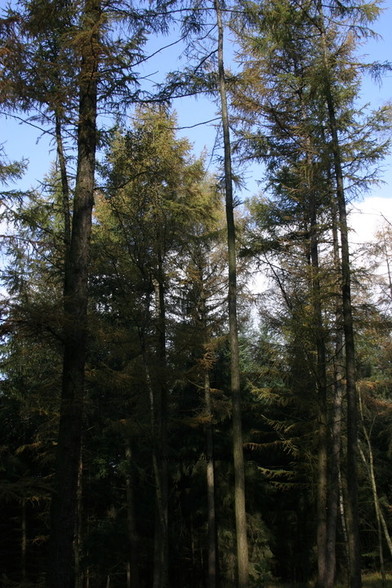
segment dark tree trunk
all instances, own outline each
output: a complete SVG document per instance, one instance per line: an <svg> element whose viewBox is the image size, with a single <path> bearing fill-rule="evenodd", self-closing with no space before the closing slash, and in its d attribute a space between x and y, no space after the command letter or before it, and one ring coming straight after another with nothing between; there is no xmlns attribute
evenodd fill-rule
<svg viewBox="0 0 392 588"><path fill-rule="evenodd" d="M75 553L75 588L82 588L83 584L83 580L81 572L81 556L82 538L82 534L83 494L83 448L81 451L79 466L77 488L77 507L75 531L74 551Z"/></svg>
<svg viewBox="0 0 392 588"><path fill-rule="evenodd" d="M340 267L341 283L342 316L344 340L347 411L346 483L347 492L346 503L346 513L348 540L349 566L349 582L350 588L360 588L362 584L361 575L361 565L359 531L358 492L357 468L358 452L358 403L356 385L355 347L351 295L351 273L347 219L347 215L341 152L336 114L336 106L333 94L329 63L329 55L321 3L319 9L319 24L323 51L324 69L324 83L323 88L328 117L328 125L331 138L332 164L337 209L341 251Z"/></svg>
<svg viewBox="0 0 392 588"><path fill-rule="evenodd" d="M56 113L55 118L55 127L56 145L58 162L60 174L62 194L63 221L64 223L64 239L65 261L65 267L67 267L69 260L69 255L71 236L71 222L70 199L70 194L66 162L62 133L62 124L60 116Z"/></svg>
<svg viewBox="0 0 392 588"><path fill-rule="evenodd" d="M74 571L75 562L74 553L74 543L77 507L77 493L82 431L84 392L84 381L87 339L88 264L93 201L96 141L97 75L98 36L100 17L100 0L86 0L84 10L84 32L81 36L79 50L81 56L77 167L77 172L73 211L69 261L66 265L64 293L64 350L62 388L54 490L51 509L51 522L48 575L46 584L51 588L73 588L75 584Z"/></svg>
<svg viewBox="0 0 392 588"><path fill-rule="evenodd" d="M333 383L333 393L330 440L329 479L328 515L327 564L327 572L325 580L325 588L331 588L335 585L336 565L336 546L337 526L340 496L340 469L343 402L343 358L342 354L343 342L341 323L341 305L339 301L339 293L336 291L336 298L335 323L336 329L334 346ZM332 225L334 266L338 275L340 265L337 213L336 208L336 202L332 199Z"/></svg>
<svg viewBox="0 0 392 588"><path fill-rule="evenodd" d="M316 352L316 383L318 406L318 470L317 493L317 550L318 572L318 588L326 588L327 562L327 532L328 526L327 515L328 493L328 425L327 400L326 353L325 334L322 313L320 275L318 247L318 236L316 203L313 195L310 195L310 251L313 318L313 336Z"/></svg>
<svg viewBox="0 0 392 588"><path fill-rule="evenodd" d="M158 321L158 358L159 364L158 379L156 391L157 395L156 399L157 447L157 454L160 483L160 494L157 503L157 521L155 551L155 559L159 573L155 576L154 588L167 588L168 584L168 468L167 412L167 393L166 370L166 315L163 280L162 275L158 287L159 314Z"/></svg>
<svg viewBox="0 0 392 588"><path fill-rule="evenodd" d="M223 52L223 27L220 0L215 0L214 5L216 14L218 31L218 79L220 99L224 146L224 168L226 207L229 286L228 291L229 323L231 380L234 477L235 486L234 490L237 552L237 580L239 588L246 588L248 584L249 569L248 554L247 527L245 501L245 480L241 413L241 399L237 310L237 273L236 250L236 233L234 217L234 206L231 149L226 86Z"/></svg>
<svg viewBox="0 0 392 588"><path fill-rule="evenodd" d="M23 585L27 582L27 571L26 567L27 553L27 508L26 501L23 497L21 505L21 575Z"/></svg>
<svg viewBox="0 0 392 588"><path fill-rule="evenodd" d="M138 557L138 538L136 526L134 502L134 484L132 472L132 451L130 442L128 441L126 446L125 453L128 464L128 471L126 477L126 490L127 512L129 551L127 574L127 588L139 588Z"/></svg>
<svg viewBox="0 0 392 588"><path fill-rule="evenodd" d="M204 385L206 413L208 420L206 427L206 470L207 492L208 526L208 577L207 584L208 588L215 588L217 581L217 538L216 519L215 496L215 468L214 451L212 415L210 380L208 368L205 371L205 380Z"/></svg>
<svg viewBox="0 0 392 588"><path fill-rule="evenodd" d="M342 284L341 288L345 359L347 410L347 459L346 466L347 488L347 501L346 510L350 567L350 588L361 588L361 572L359 530L358 497L357 467L358 445L358 404L356 386L355 359L355 348L351 296L351 271L350 267L348 233L346 205L339 142L334 104L329 85L326 83L326 97L332 141L337 203L339 218L341 249L341 276Z"/></svg>
<svg viewBox="0 0 392 588"><path fill-rule="evenodd" d="M158 252L158 278L155 283L156 310L157 314L156 321L156 371L151 390L152 394L152 411L153 425L152 429L153 439L153 458L156 492L156 508L154 550L154 571L153 588L167 588L169 567L168 562L169 553L168 546L168 449L167 426L167 378L166 355L166 311L162 251Z"/></svg>

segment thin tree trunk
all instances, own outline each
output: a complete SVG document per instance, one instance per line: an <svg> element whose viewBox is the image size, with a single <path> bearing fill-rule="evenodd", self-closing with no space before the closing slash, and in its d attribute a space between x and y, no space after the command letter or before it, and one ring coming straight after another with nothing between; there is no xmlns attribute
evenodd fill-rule
<svg viewBox="0 0 392 588"><path fill-rule="evenodd" d="M67 266L71 239L71 222L70 199L70 194L65 155L64 150L62 134L62 124L60 116L56 113L55 120L55 130L57 155L60 173L62 194L62 205L63 209L64 231L65 259L65 266Z"/></svg>
<svg viewBox="0 0 392 588"><path fill-rule="evenodd" d="M138 539L136 527L134 505L133 486L132 465L131 461L132 457L132 452L130 443L128 441L126 448L125 453L128 464L128 469L126 479L127 516L129 548L129 558L127 572L127 588L139 588L138 560Z"/></svg>
<svg viewBox="0 0 392 588"><path fill-rule="evenodd" d="M380 506L378 498L375 476L374 475L374 470L372 460L372 453L371 455L369 464L367 461L363 450L359 445L359 452L364 463L368 470L369 477L371 482L373 502L375 510L377 525L377 529L378 545L379 553L380 571L383 584L384 586L385 582L385 570L383 548L382 532L380 510ZM367 444L368 446L368 439Z"/></svg>
<svg viewBox="0 0 392 588"><path fill-rule="evenodd" d="M162 453L157 439L156 406L156 395L150 371L149 357L144 342L142 342L143 358L150 403L151 430L152 438L152 460L155 490L155 519L154 544L153 588L161 588L163 579L162 576L162 563L163 557L162 550L162 529L165 523L164 494L162 487L162 473L161 469L162 463Z"/></svg>
<svg viewBox="0 0 392 588"><path fill-rule="evenodd" d="M54 490L51 509L51 526L47 586L51 588L74 588L74 540L77 504L77 492L83 415L84 381L87 341L88 263L94 188L96 137L97 87L97 48L100 17L100 0L86 0L84 8L84 26L85 35L80 44L80 57L81 55L77 167L77 172L73 212L69 262L66 268L64 291L64 352L62 388Z"/></svg>
<svg viewBox="0 0 392 588"><path fill-rule="evenodd" d="M351 295L351 274L346 204L340 147L335 105L331 85L327 46L323 20L322 8L320 8L320 28L322 35L324 66L324 93L327 110L333 160L336 199L339 218L339 226L341 249L341 288L345 359L346 392L347 402L347 453L346 458L347 498L346 512L348 537L348 545L350 564L350 588L360 588L362 584L361 575L361 565L359 531L358 492L357 460L358 454L358 405L356 385L355 347Z"/></svg>
<svg viewBox="0 0 392 588"><path fill-rule="evenodd" d="M210 381L208 369L206 369L204 386L205 396L205 403L208 422L206 426L206 469L207 491L208 525L208 580L207 584L208 588L215 588L217 580L217 544L216 521L215 496L215 474L214 451L213 435L212 416L211 398Z"/></svg>
<svg viewBox="0 0 392 588"><path fill-rule="evenodd" d="M346 207L343 184L343 176L342 172L335 114L333 102L329 91L327 97L333 143L336 183L336 191L338 203L341 239L341 248L342 254L341 265L342 287L343 323L345 350L346 383L347 403L347 462L346 466L348 501L346 510L347 515L350 561L350 588L361 588L361 569L359 535L358 492L357 469L358 441L358 414L355 367L355 350L351 295L351 278Z"/></svg>
<svg viewBox="0 0 392 588"><path fill-rule="evenodd" d="M165 304L163 282L156 281L154 285L155 289L155 302L157 310L156 334L159 341L154 345L158 359L158 369L154 377L151 369L152 361L150 354L149 347L143 327L140 332L140 337L146 381L150 404L150 412L152 443L152 460L155 490L155 516L153 570L153 588L166 588L168 581L168 469L167 446L167 398L166 375L166 361ZM146 302L146 316L150 315L150 301L149 298Z"/></svg>
<svg viewBox="0 0 392 588"><path fill-rule="evenodd" d="M190 519L190 529L191 549L191 559L192 569L194 569L195 568L197 564L196 559L196 553L194 535L194 529L192 513L191 512Z"/></svg>
<svg viewBox="0 0 392 588"><path fill-rule="evenodd" d="M382 530L391 556L392 558L392 540L384 517L382 512L378 495L377 485L375 473L374 458L370 435L364 423L361 396L360 397L360 407L363 433L365 438L368 455L368 459L366 459L363 450L359 448L362 459L368 471L372 489L373 499L378 526L380 549L380 558L381 570L383 567L383 556L381 530Z"/></svg>
<svg viewBox="0 0 392 588"><path fill-rule="evenodd" d="M226 86L223 52L223 26L221 10L219 0L214 0L218 31L218 78L224 146L224 165L226 209L229 283L228 293L231 383L234 474L235 487L234 491L237 553L237 582L239 588L246 588L248 584L249 570L247 528L245 498L245 479L241 414L241 398L239 356L237 306L237 273L236 250L236 233L234 217L234 206L231 149Z"/></svg>
<svg viewBox="0 0 392 588"><path fill-rule="evenodd" d="M335 585L336 565L336 541L340 494L339 487L340 458L341 446L341 432L343 388L340 381L334 381L334 398L332 410L331 441L330 447L329 490L328 504L327 543L327 567L325 579L325 588L331 588Z"/></svg>
<svg viewBox="0 0 392 588"><path fill-rule="evenodd" d="M82 531L82 518L83 506L82 502L83 496L83 464L82 451L81 451L78 474L77 493L77 511L76 518L75 541L75 588L82 588L83 580L81 574L80 557L81 559Z"/></svg>
<svg viewBox="0 0 392 588"><path fill-rule="evenodd" d="M313 324L314 338L317 356L316 374L318 399L318 477L317 492L318 496L317 505L317 550L318 572L318 587L326 588L327 566L327 541L328 537L327 526L328 484L328 426L327 403L326 353L321 301L321 289L319 272L318 237L316 204L312 195L310 201L310 250L313 316Z"/></svg>
<svg viewBox="0 0 392 588"><path fill-rule="evenodd" d="M379 513L381 525L383 530L385 539L391 556L392 558L392 540L389 531L387 523L383 514L380 507Z"/></svg>
<svg viewBox="0 0 392 588"><path fill-rule="evenodd" d="M345 555L346 560L345 573L347 580L349 580L350 568L350 556L348 547L349 543L347 525L346 509L345 505L347 501L346 498L347 493L346 482L346 476L343 476L341 471L339 471L339 508L343 537L344 537Z"/></svg>
<svg viewBox="0 0 392 588"><path fill-rule="evenodd" d="M333 365L333 393L330 441L328 517L327 530L328 534L327 543L327 570L325 580L327 588L331 588L335 585L336 565L336 541L340 494L340 485L339 481L340 473L341 444L343 409L343 357L342 353L343 343L341 324L341 306L338 295L335 313L335 326L336 330L334 346L335 350ZM337 276L340 266L339 243L336 204L332 198L332 218L333 258Z"/></svg>
<svg viewBox="0 0 392 588"><path fill-rule="evenodd" d="M153 588L166 588L168 584L168 451L167 428L167 393L166 370L166 311L164 287L163 268L161 253L159 253L159 278L156 284L157 326L157 338L158 376L155 391L155 442L156 450L154 459L156 475L159 480L159 491L157 495L157 505L155 539L155 551L154 560L155 564Z"/></svg>
<svg viewBox="0 0 392 588"><path fill-rule="evenodd" d="M27 579L26 559L27 557L27 522L26 501L23 497L21 505L21 570L22 582L25 583Z"/></svg>

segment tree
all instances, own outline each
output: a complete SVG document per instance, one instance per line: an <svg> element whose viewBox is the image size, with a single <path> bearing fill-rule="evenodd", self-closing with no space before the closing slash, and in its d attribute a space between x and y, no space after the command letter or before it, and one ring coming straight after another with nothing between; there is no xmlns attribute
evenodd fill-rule
<svg viewBox="0 0 392 588"><path fill-rule="evenodd" d="M224 149L224 182L226 209L228 260L228 308L230 340L230 362L231 378L233 442L233 452L235 483L234 487L237 549L238 583L238 588L245 588L248 584L249 570L247 530L245 499L245 478L241 413L241 392L238 337L237 306L237 271L236 248L236 232L234 218L234 204L231 147L229 126L228 105L226 86L226 76L224 64L223 30L222 10L218 0L214 4L216 14L218 31L218 65L217 78L220 100Z"/></svg>
<svg viewBox="0 0 392 588"><path fill-rule="evenodd" d="M251 90L237 93L239 106L248 117L250 129L258 114L266 119L266 133L243 133L249 145L247 155L267 162L267 172L272 189L280 200L279 208L286 206L290 214L301 215L289 219L301 227L303 243L309 239L308 259L313 275L309 291L313 318L313 345L317 360L315 370L319 410L319 440L318 557L320 586L333 585L332 540L329 531L335 525L326 519L327 503L331 514L337 510L327 495L328 486L332 486L327 469L337 472L333 461L327 465L327 365L325 329L325 288L321 287L320 248L329 228L339 226L341 250L339 263L346 371L347 424L348 438L346 475L348 482L347 507L352 586L358 585L360 575L355 467L355 446L358 432L355 387L355 364L346 207L347 197L344 186L344 174L354 177L357 189L366 187L372 176L358 177L358 171L365 169L385 153L386 143L375 144L364 129L373 122L362 123L355 119L352 104L357 88L357 70L353 63L353 39L332 22L332 14L323 14L320 5L311 2L298 5L283 3L264 6L261 15L251 7L248 13L249 23L255 27L255 35L238 28L245 48L245 72ZM352 20L354 27L359 13L370 20L378 9L367 6L367 17L358 6L353 9ZM285 236L292 249L301 235L298 229ZM360 141L353 138L347 129L361 126L363 130ZM270 249L283 250L279 242L271 242ZM345 79L345 90L338 89L338 84ZM349 161L343 173L342 158ZM327 88L329 79L334 89ZM335 209L339 216L336 222ZM287 297L289 306L293 302Z"/></svg>
<svg viewBox="0 0 392 588"><path fill-rule="evenodd" d="M187 240L194 224L207 217L210 209L210 188L203 189L204 172L202 161L191 159L189 142L175 138L175 118L162 106L140 108L133 129L124 134L117 133L109 150L104 173L107 178L107 197L106 206L102 203L102 210L108 210L117 232L116 241L122 243L127 253L124 266L132 269L133 288L139 288L139 307L135 307L132 321L136 321L145 379L146 392L150 405L150 412L153 472L155 489L156 523L155 527L154 586L167 586L169 566L168 552L169 538L169 470L170 444L169 440L170 404L169 391L172 386L172 361L168 352L172 344L171 326L173 309L173 292L175 281L181 272L176 256L183 258ZM122 284L119 290L130 289Z"/></svg>
<svg viewBox="0 0 392 588"><path fill-rule="evenodd" d="M206 546L208 559L207 584L209 588L215 588L219 580L218 525L217 519L216 490L217 481L214 430L221 417L217 405L218 391L213 388L214 369L218 359L217 355L224 339L223 331L225 322L221 315L226 302L224 294L227 284L226 268L227 262L223 240L223 222L220 203L216 201L214 209L210 211L211 217L195 225L194 230L189 235L189 240L185 251L183 268L184 272L179 293L181 304L186 309L178 326L178 340L185 355L184 361L188 368L184 375L185 385L191 386L196 397L202 396L201 402L197 406L197 413L191 422L193 426L203 427L205 436L205 445L204 449L207 503L207 539Z"/></svg>
<svg viewBox="0 0 392 588"><path fill-rule="evenodd" d="M5 373L1 384L3 397L1 412L5 423L9 420L11 407L14 412L14 422L20 422L13 435L6 434L6 423L2 442L13 455L17 455L22 468L17 479L13 479L17 471L3 480L3 489L15 487L15 495L20 495L23 566L18 568L22 575L12 572L12 558L3 566L4 574L18 582L36 582L43 571L47 544L41 539L47 535L53 463L53 446L57 433L58 391L61 386L61 310L64 249L61 192L56 191L55 174L46 179L48 193L13 194L6 215L13 229L6 240L7 263L2 270L2 281L7 290L7 298L3 299L2 348L2 369ZM12 506L4 517L5 524L15 514ZM10 549L15 548L15 542L10 541Z"/></svg>
<svg viewBox="0 0 392 588"><path fill-rule="evenodd" d="M87 343L87 321L89 241L94 193L95 154L97 141L97 97L112 105L119 92L125 92L129 101L134 94L128 90L129 82L134 80L131 72L133 60L144 37L142 31L147 27L145 19L138 19L132 10L124 19L132 23L135 33L130 40L114 39L114 33L107 25L107 15L114 19L119 6L115 3L103 7L98 0L87 0L81 7L76 4L64 5L60 2L58 14L53 5L34 2L22 5L20 13L9 10L9 16L5 23L4 46L6 59L2 72L2 79L7 88L10 108L26 108L37 107L39 113L54 115L58 154L63 187L66 245L64 279L64 357L56 484L53 501L51 544L48 583L54 586L71 586L73 582L73 539L75 528L77 486L83 418L84 377ZM72 211L72 227L69 222L68 181L61 133L64 120L75 123L77 127L76 138L76 154L77 166ZM42 19L47 8L50 19ZM126 15L125 4L121 3L122 14ZM75 89L75 93L67 91L70 87ZM27 66L32 66L29 75Z"/></svg>

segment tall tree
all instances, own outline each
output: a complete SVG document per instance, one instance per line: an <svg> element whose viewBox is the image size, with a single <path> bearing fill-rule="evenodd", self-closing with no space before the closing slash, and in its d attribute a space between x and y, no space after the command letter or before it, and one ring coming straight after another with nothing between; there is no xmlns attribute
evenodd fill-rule
<svg viewBox="0 0 392 588"><path fill-rule="evenodd" d="M77 492L83 422L84 380L87 346L87 322L89 245L95 182L95 155L97 139L97 92L99 55L100 51L99 40L102 17L100 0L86 0L81 22L81 32L78 39L80 65L79 92L79 118L77 144L77 171L73 210L70 249L64 276L64 358L59 430L56 463L56 480L52 505L48 576L47 586L70 588L75 585L74 570L74 541L77 507Z"/></svg>
<svg viewBox="0 0 392 588"><path fill-rule="evenodd" d="M11 401L19 413L22 423L30 413L27 420L32 422L28 433L23 436L24 447L14 449L31 455L35 469L34 477L42 492L48 484L48 468L53 471L53 453L50 447L57 435L58 396L55 392L61 387L61 309L64 250L63 233L63 218L61 212L61 190L56 190L55 174L45 180L49 189L47 194L35 192L25 193L19 199L13 194L12 205L8 210L8 217L12 225L12 232L6 240L7 263L2 272L2 280L8 291L8 297L4 306L8 317L1 333L7 340L7 351L1 354L7 376L7 384L2 386L7 403L1 408L7 410L6 405ZM25 493L24 523L23 527L26 540L24 551L26 581L35 579L38 567L43 571L42 560L44 544L37 550L32 542L34 532L48 534L48 503L44 496L39 497L37 488L37 507L32 517L31 505L34 501L34 494ZM35 550L37 564L35 570L30 561ZM36 385L36 373L40 374L41 387Z"/></svg>
<svg viewBox="0 0 392 588"><path fill-rule="evenodd" d="M126 11L126 3L113 2L104 6L97 0L86 0L82 5L75 3L27 2L22 4L19 11L10 9L2 38L6 57L2 71L2 82L7 86L7 101L10 109L36 109L40 120L53 117L54 133L62 179L65 227L64 236L66 246L64 270L64 358L56 485L53 501L51 551L48 579L49 585L68 586L73 585L73 537L75 529L76 495L83 418L84 382L87 342L87 321L89 242L94 191L95 154L97 141L97 107L98 97L108 105L114 105L120 92L130 103L134 96L132 67L141 43L145 40L143 32L147 26L146 19L138 19L133 10ZM72 207L69 204L69 189L62 134L64 121L72 132L76 129L76 176ZM130 25L133 35L114 38L121 28L118 17L119 12ZM116 18L116 34L107 24ZM72 227L69 213L72 208Z"/></svg>
<svg viewBox="0 0 392 588"><path fill-rule="evenodd" d="M237 274L236 233L234 213L233 176L227 92L226 87L226 75L224 63L224 32L221 3L216 0L214 6L216 14L218 33L218 69L217 74L223 135L224 155L224 183L226 207L228 262L229 281L228 288L228 306L229 326L232 409L234 476L235 477L234 490L236 530L238 576L237 580L239 588L244 588L248 585L249 567L245 497L245 477L241 409L241 390L239 354L237 308Z"/></svg>
<svg viewBox="0 0 392 588"><path fill-rule="evenodd" d="M105 168L108 198L106 207L117 228L118 238L127 252L125 263L133 272L134 288L139 288L139 302L134 309L133 320L137 322L140 350L143 360L146 390L150 405L152 459L155 493L156 519L154 537L154 586L166 586L169 580L169 458L170 454L169 431L170 412L169 391L172 385L173 360L168 353L173 344L170 326L174 309L173 292L180 271L179 260L185 257L186 241L194 223L206 218L211 207L209 200L210 189L203 188L204 172L202 161L191 157L189 143L175 137L175 118L163 106L140 108L133 128L124 134L117 132L109 150Z"/></svg>
<svg viewBox="0 0 392 588"><path fill-rule="evenodd" d="M218 350L222 345L225 322L222 311L226 303L224 293L227 288L225 243L223 241L223 217L220 203L216 202L214 208L210 212L211 216L202 223L198 223L190 234L184 257L184 275L182 287L179 293L185 304L185 315L188 319L179 324L179 342L184 340L188 342L185 348L189 366L186 376L190 383L202 392L203 398L195 421L203 425L205 437L205 453L207 508L207 540L206 544L208 557L207 584L209 588L215 588L219 582L218 549L218 533L216 495L217 479L215 451L214 426L219 417L214 396L217 391L213 389L213 373L217 360Z"/></svg>
<svg viewBox="0 0 392 588"><path fill-rule="evenodd" d="M356 188L366 188L369 177L356 175L384 154L385 144L380 143L376 146L364 130L361 135L361 147L358 153L359 141L353 140L348 129L359 125L360 113L353 114L352 103L357 90L357 69L353 63L353 37L346 33L343 21L332 22L332 9L328 16L324 14L319 4L304 2L299 5L287 2L264 5L262 12L249 10L249 21L259 32L252 36L239 29L241 36L247 38L246 70L253 89L242 94L242 105L252 125L256 113L266 118L266 131L261 139L254 138L254 157L266 160L273 189L283 203L285 199L292 202L291 207L301 211L307 199L304 182L297 173L301 169L304 178L314 177L309 194L308 222L304 224L304 238L310 235L309 260L313 268L312 290L314 325L314 343L318 361L316 369L319 399L318 544L319 586L333 585L334 580L327 545L331 546L328 529L331 524L326 518L328 499L327 422L326 340L324 335L321 279L319 264L320 238L328 227L339 226L342 257L339 263L346 371L347 424L348 436L347 461L349 538L352 586L360 584L358 528L358 510L356 497L355 446L358 432L356 415L355 370L352 306L349 283L351 284L346 211L347 195L344 188L343 153L352 177L356 177ZM378 9L373 5L366 8L356 6L350 14L354 27L360 12L363 19L371 18ZM345 79L345 91L338 91L338 80ZM251 134L245 136L252 151ZM341 130L343 124L337 121L345 121L345 137ZM308 159L307 172L301 162ZM336 225L334 210L338 211L339 219ZM329 194L333 195L334 204L330 204ZM342 8L346 17L351 10ZM337 509L330 504L329 513ZM334 80L327 90L328 80Z"/></svg>

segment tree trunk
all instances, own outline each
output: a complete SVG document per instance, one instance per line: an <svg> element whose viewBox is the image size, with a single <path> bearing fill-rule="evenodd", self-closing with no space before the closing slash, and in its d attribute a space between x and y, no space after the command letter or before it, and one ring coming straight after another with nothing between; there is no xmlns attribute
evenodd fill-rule
<svg viewBox="0 0 392 588"><path fill-rule="evenodd" d="M324 93L328 116L328 122L331 139L336 200L339 220L339 227L341 250L341 289L345 360L346 393L347 403L347 444L346 465L347 497L346 512L348 539L350 588L360 588L362 584L359 531L357 464L358 450L358 406L356 386L355 347L351 295L351 273L348 234L346 202L342 167L341 152L336 115L336 108L331 85L328 51L322 11L322 7L320 5L320 29L322 36L324 67Z"/></svg>
<svg viewBox="0 0 392 588"><path fill-rule="evenodd" d="M335 586L336 564L336 541L340 494L340 486L339 482L340 468L341 434L343 388L339 379L335 379L334 386L334 397L332 411L331 438L330 442L329 479L328 513L327 532L327 543L326 564L325 588L332 588Z"/></svg>
<svg viewBox="0 0 392 588"><path fill-rule="evenodd" d="M142 345L144 366L150 403L151 432L152 438L152 461L155 490L155 515L153 573L153 588L164 588L164 574L163 563L165 559L164 546L163 540L166 534L164 528L166 523L165 510L165 504L163 483L162 466L163 461L162 456L162 450L159 445L157 433L157 425L156 418L157 410L156 406L157 402L156 393L152 379L150 367L150 361L149 356L143 336L142 337Z"/></svg>
<svg viewBox="0 0 392 588"><path fill-rule="evenodd" d="M326 359L326 350L321 301L321 289L319 271L318 236L316 203L313 195L310 195L310 250L313 317L313 335L316 351L316 381L318 401L318 459L317 506L317 550L318 572L318 588L327 588L326 582L327 572L327 539L328 535L327 527L328 485L328 429Z"/></svg>
<svg viewBox="0 0 392 588"><path fill-rule="evenodd" d="M368 464L367 460L362 448L359 446L359 452L364 463L367 468L371 483L372 489L373 502L375 510L377 525L377 532L379 555L380 568L380 572L382 580L382 585L385 586L385 570L384 559L383 546L380 510L380 506L378 498L375 476L374 475L374 470L372 460L372 451L371 454L370 463ZM368 446L368 439L366 439L367 443Z"/></svg>
<svg viewBox="0 0 392 588"><path fill-rule="evenodd" d="M350 588L361 588L361 573L359 531L358 496L357 467L358 445L358 414L355 367L355 350L351 295L351 271L350 267L348 233L346 205L344 190L340 151L335 110L332 95L328 84L326 84L326 97L332 141L336 187L336 193L339 216L339 221L341 244L341 271L342 287L341 285L346 378L347 412L347 461L346 465L347 487L347 502L346 511L349 543L350 567Z"/></svg>
<svg viewBox="0 0 392 588"><path fill-rule="evenodd" d="M166 588L168 584L168 453L167 430L167 393L166 370L166 312L163 276L163 268L161 255L159 252L159 278L156 283L157 327L157 348L158 370L155 386L153 390L155 396L154 403L154 418L155 426L153 431L155 451L154 460L157 488L155 540L154 549L154 579L153 588Z"/></svg>
<svg viewBox="0 0 392 588"><path fill-rule="evenodd" d="M207 584L208 588L215 588L217 580L217 541L216 520L215 497L215 474L214 451L213 434L212 415L211 398L210 381L208 369L205 370L205 381L204 385L205 397L205 403L208 422L206 426L206 469L207 491L208 525L208 579Z"/></svg>
<svg viewBox="0 0 392 588"><path fill-rule="evenodd" d="M339 506L340 518L342 530L344 541L345 553L344 553L346 564L344 569L345 577L348 582L350 571L350 564L349 543L347 526L346 507L346 498L347 494L346 481L346 476L343 476L341 471L339 471Z"/></svg>
<svg viewBox="0 0 392 588"><path fill-rule="evenodd" d="M75 580L74 575L74 543L77 503L77 486L80 457L83 414L84 388L84 379L87 341L88 263L94 188L95 157L96 145L97 78L97 48L100 17L100 0L86 0L84 8L84 35L81 39L79 50L81 58L77 164L77 171L72 223L69 263L66 267L64 293L64 350L62 388L54 490L51 508L50 554L47 582L49 588L73 588Z"/></svg>
<svg viewBox="0 0 392 588"><path fill-rule="evenodd" d="M160 275L159 279L154 281L156 316L155 330L156 338L154 342L155 372L152 368L153 363L150 349L151 345L142 326L140 337L146 381L149 396L152 444L152 460L155 489L155 516L153 570L153 588L165 588L168 584L168 467L167 444L167 395L166 372L166 313L161 260L158 269ZM146 305L146 317L150 315L151 300L147 296Z"/></svg>
<svg viewBox="0 0 392 588"><path fill-rule="evenodd" d="M75 531L75 541L74 545L75 557L75 588L82 588L83 584L83 579L81 573L81 558L82 536L82 524L83 502L83 462L82 449L81 451L78 474L77 493L77 507Z"/></svg>
<svg viewBox="0 0 392 588"><path fill-rule="evenodd" d="M233 458L234 463L236 540L237 546L237 582L239 588L246 588L248 584L249 569L247 531L245 500L245 480L241 413L241 399L237 310L237 274L236 251L236 232L234 218L234 207L231 150L226 85L223 55L223 26L221 10L219 0L215 0L214 5L216 14L218 31L218 78L224 145L224 170L226 205L229 286L228 293L231 385L232 409Z"/></svg>
<svg viewBox="0 0 392 588"><path fill-rule="evenodd" d="M127 572L127 588L138 588L139 584L138 563L138 539L136 527L134 505L132 466L132 452L130 443L128 440L125 453L128 464L128 469L126 477L126 489L127 511L128 534L129 548L129 558Z"/></svg>
<svg viewBox="0 0 392 588"><path fill-rule="evenodd" d="M363 413L361 397L360 395L360 408L361 412L362 428L366 443L368 455L368 459L366 459L363 449L359 448L361 457L368 471L369 478L371 483L373 499L377 522L378 525L380 561L381 571L383 570L383 559L382 536L381 530L382 530L391 556L392 558L392 540L382 512L378 494L374 463L374 458L370 435L363 420Z"/></svg>
<svg viewBox="0 0 392 588"><path fill-rule="evenodd" d="M68 265L69 261L68 257L69 253L71 237L71 222L70 199L70 193L69 186L63 142L62 133L62 125L60 116L56 113L55 120L55 130L56 142L57 156L60 173L62 196L63 219L64 223L64 239L65 261L65 267Z"/></svg>
<svg viewBox="0 0 392 588"><path fill-rule="evenodd" d="M340 470L343 403L343 356L342 352L343 346L343 340L341 326L341 306L338 292L336 292L335 325L336 330L334 343L333 382L333 394L330 441L329 474L328 482L329 488L327 534L327 570L325 580L325 588L331 588L335 585L336 565L336 542L340 495ZM332 211L332 227L334 267L338 276L340 268L340 260L336 203L333 198L331 203Z"/></svg>
<svg viewBox="0 0 392 588"><path fill-rule="evenodd" d="M27 582L27 571L26 567L27 551L27 509L26 500L22 497L21 510L21 576L23 584Z"/></svg>

